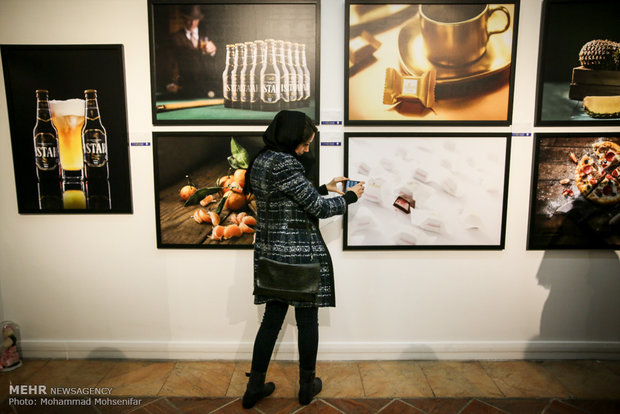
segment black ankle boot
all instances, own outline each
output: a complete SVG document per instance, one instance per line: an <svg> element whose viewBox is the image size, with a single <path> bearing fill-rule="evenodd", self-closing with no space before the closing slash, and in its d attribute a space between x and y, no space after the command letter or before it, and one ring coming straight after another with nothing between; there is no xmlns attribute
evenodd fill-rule
<svg viewBox="0 0 620 414"><path fill-rule="evenodd" d="M261 373L253 370L245 375L249 377L249 379L245 393L242 399L242 406L246 409L252 408L259 400L272 394L275 389L275 384L272 382L265 383L266 373Z"/></svg>
<svg viewBox="0 0 620 414"><path fill-rule="evenodd" d="M300 368L300 388L298 397L300 404L304 405L308 405L312 401L313 397L317 395L322 389L322 383L321 379L315 376L315 371L307 371Z"/></svg>

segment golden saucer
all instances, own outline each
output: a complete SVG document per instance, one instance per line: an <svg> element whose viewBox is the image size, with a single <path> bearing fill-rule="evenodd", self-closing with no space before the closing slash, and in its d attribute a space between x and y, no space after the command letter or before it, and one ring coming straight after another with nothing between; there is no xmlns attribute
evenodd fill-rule
<svg viewBox="0 0 620 414"><path fill-rule="evenodd" d="M437 86L446 86L476 81L496 75L510 67L512 44L507 41L505 36L499 35L490 36L486 52L482 57L468 65L450 67L434 64L427 59L426 52L420 29L420 18L416 16L403 26L398 35L398 47L400 68L404 73L412 75L420 75L428 70L435 69L437 74Z"/></svg>

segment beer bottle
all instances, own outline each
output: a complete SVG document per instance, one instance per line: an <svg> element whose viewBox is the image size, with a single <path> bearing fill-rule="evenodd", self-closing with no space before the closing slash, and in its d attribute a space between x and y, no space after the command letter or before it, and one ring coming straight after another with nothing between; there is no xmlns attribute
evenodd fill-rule
<svg viewBox="0 0 620 414"><path fill-rule="evenodd" d="M284 55L284 45L282 40L277 40L275 44L276 57L276 61L278 68L280 72L280 81L281 109L287 109L292 107L289 104L290 100L289 87L290 83L289 78L289 74L287 66L285 62Z"/></svg>
<svg viewBox="0 0 620 414"><path fill-rule="evenodd" d="M109 175L107 141L106 131L101 122L97 99L97 91L92 89L84 90L86 105L85 121L82 131L82 140L84 152L84 161L87 180L99 179L103 180L107 180Z"/></svg>
<svg viewBox="0 0 620 414"><path fill-rule="evenodd" d="M111 203L109 181L100 179L88 180L86 187L86 197L88 209L95 210L111 210Z"/></svg>
<svg viewBox="0 0 620 414"><path fill-rule="evenodd" d="M34 148L36 171L37 178L39 182L46 181L58 181L60 176L59 165L57 132L52 122L48 102L48 90L36 90L37 106L37 119L33 131Z"/></svg>
<svg viewBox="0 0 620 414"><path fill-rule="evenodd" d="M243 43L235 43L235 52L233 60L233 66L231 72L231 108L241 108L240 93L240 84L239 80L240 76L242 62L244 57L243 54Z"/></svg>
<svg viewBox="0 0 620 414"><path fill-rule="evenodd" d="M250 71L249 77L250 107L251 110L260 110L260 72L264 63L266 46L264 41L260 40L256 40L250 48L250 53L252 65Z"/></svg>
<svg viewBox="0 0 620 414"><path fill-rule="evenodd" d="M231 94L231 72L233 64L234 52L234 45L230 44L226 44L226 62L224 70L222 74L223 95L224 99L224 106L228 108L232 107Z"/></svg>
<svg viewBox="0 0 620 414"><path fill-rule="evenodd" d="M260 102L262 111L278 111L280 108L280 73L276 62L275 45L275 41L272 39L267 39L266 42L267 43L265 59L260 74Z"/></svg>
<svg viewBox="0 0 620 414"><path fill-rule="evenodd" d="M293 63L295 67L297 74L297 106L301 106L303 101L304 93L304 73L300 61L300 47L299 43L293 43Z"/></svg>
<svg viewBox="0 0 620 414"><path fill-rule="evenodd" d="M285 60L287 67L289 75L289 107L293 108L297 106L296 102L298 94L297 87L297 73L295 67L293 63L292 52L292 43L289 41L284 41L284 50Z"/></svg>
<svg viewBox="0 0 620 414"><path fill-rule="evenodd" d="M301 101L303 106L307 107L310 103L310 96L311 92L310 83L310 74L309 70L307 66L306 57L306 48L305 44L300 44L300 49L299 53L301 62L300 62L302 70L304 75L303 84L303 97Z"/></svg>
<svg viewBox="0 0 620 414"><path fill-rule="evenodd" d="M249 84L249 75L251 68L251 62L250 49L253 42L245 42L243 45L243 56L239 78L240 92L240 100L242 109L250 109ZM250 65L247 63L250 62Z"/></svg>

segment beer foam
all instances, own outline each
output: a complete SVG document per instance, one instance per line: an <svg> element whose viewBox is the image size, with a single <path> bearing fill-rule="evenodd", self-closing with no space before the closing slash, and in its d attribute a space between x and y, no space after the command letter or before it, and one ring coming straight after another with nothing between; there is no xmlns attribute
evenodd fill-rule
<svg viewBox="0 0 620 414"><path fill-rule="evenodd" d="M79 99L75 99L61 100L49 100L49 106L53 116L57 117L64 116L72 115L79 116L84 116L85 110L85 102L83 99Z"/></svg>

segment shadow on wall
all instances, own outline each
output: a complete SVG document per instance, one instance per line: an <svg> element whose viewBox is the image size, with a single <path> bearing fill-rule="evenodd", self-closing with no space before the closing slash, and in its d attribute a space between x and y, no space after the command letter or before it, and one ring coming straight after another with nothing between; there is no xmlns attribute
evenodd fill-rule
<svg viewBox="0 0 620 414"><path fill-rule="evenodd" d="M539 335L531 339L534 342L559 341L609 342L620 341L620 307L617 302L620 297L620 259L615 251L546 251L537 274L538 283L550 291L542 311ZM533 352L540 350L540 344L532 343L530 347Z"/></svg>

